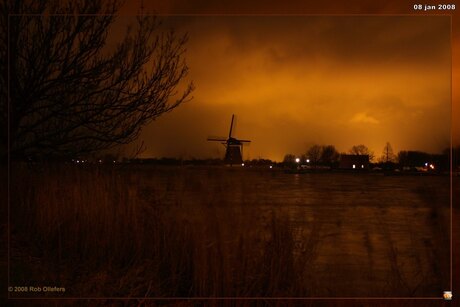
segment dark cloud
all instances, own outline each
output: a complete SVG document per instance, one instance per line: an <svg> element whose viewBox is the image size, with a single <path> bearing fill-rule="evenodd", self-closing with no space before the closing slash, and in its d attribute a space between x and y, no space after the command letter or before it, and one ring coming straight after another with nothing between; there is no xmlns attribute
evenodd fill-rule
<svg viewBox="0 0 460 307"><path fill-rule="evenodd" d="M286 1L268 0L257 0L253 1L241 0L223 0L219 1L199 0L192 1L184 0L171 0L167 1L142 1L145 8L158 13L169 14L306 14L334 14L346 12L353 13L392 11L400 9L412 8L413 2L406 1L391 3L391 1L378 1L356 0L342 1L338 0L334 1L319 1L291 0L287 3ZM127 2L125 6L125 12L135 12L140 5L140 1L133 0Z"/></svg>

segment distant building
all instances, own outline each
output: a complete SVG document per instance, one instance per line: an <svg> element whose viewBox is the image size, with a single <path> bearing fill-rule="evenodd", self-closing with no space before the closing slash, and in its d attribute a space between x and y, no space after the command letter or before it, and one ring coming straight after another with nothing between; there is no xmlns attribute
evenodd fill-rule
<svg viewBox="0 0 460 307"><path fill-rule="evenodd" d="M359 155L345 154L341 154L340 159L339 168L342 169L357 169L355 170L368 169L369 167L369 155Z"/></svg>

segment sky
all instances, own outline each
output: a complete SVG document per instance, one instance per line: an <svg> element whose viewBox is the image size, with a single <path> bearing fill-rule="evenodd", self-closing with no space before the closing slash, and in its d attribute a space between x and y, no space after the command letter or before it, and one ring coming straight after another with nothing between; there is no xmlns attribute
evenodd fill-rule
<svg viewBox="0 0 460 307"><path fill-rule="evenodd" d="M303 154L312 144L332 144L341 152L347 152L353 145L364 144L380 157L386 142L390 142L395 152L402 150L421 150L435 153L449 146L452 126L451 79L451 18L447 16L344 15L240 14L192 14L182 15L170 14L162 16L165 28L173 28L179 33L187 33L189 39L185 56L190 72L183 85L192 80L196 87L191 100L145 127L140 137L147 147L141 157L159 157L204 158L222 157L225 149L221 144L206 141L208 136L227 136L232 114L237 114L235 137L253 141L244 150L244 159L265 158L280 161L286 153ZM169 9L174 12L179 4L175 1Z"/></svg>

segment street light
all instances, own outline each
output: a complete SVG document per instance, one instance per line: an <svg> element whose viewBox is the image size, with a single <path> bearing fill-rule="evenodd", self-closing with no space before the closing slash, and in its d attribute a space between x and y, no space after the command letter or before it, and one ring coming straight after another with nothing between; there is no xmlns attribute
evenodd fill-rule
<svg viewBox="0 0 460 307"><path fill-rule="evenodd" d="M300 158L296 158L295 160L297 164L298 163L300 162Z"/></svg>

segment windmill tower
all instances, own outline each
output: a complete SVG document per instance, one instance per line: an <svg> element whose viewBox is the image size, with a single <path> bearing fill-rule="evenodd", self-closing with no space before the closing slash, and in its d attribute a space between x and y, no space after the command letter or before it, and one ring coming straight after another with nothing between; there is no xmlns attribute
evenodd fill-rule
<svg viewBox="0 0 460 307"><path fill-rule="evenodd" d="M231 123L228 138L208 138L207 141L214 141L221 142L226 148L225 156L224 158L224 162L231 165L236 164L241 164L243 161L243 144L251 142L250 140L239 140L232 136L233 129L234 125L235 115L232 115Z"/></svg>

